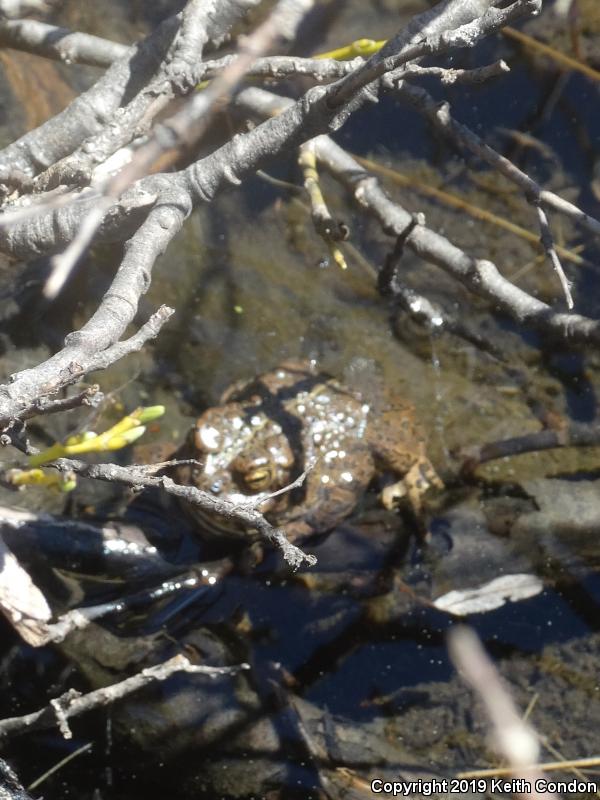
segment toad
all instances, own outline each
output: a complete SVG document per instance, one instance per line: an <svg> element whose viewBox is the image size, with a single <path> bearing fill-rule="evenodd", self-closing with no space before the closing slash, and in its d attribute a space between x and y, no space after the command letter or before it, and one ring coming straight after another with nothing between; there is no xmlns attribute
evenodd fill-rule
<svg viewBox="0 0 600 800"><path fill-rule="evenodd" d="M199 466L178 466L176 478L181 484L192 485L238 505L253 501L272 523L282 527L290 541L329 530L351 513L374 476L382 471L387 471L402 479L382 491L382 502L389 508L398 504L399 498L405 495L422 529L422 496L431 487L443 488L442 483L426 454L424 436L414 416L414 409L408 404L391 404L376 412L361 398L330 376L316 373L306 363L286 363L244 384L235 385L226 391L219 406L207 409L197 421L180 456L198 460ZM240 536L244 533L229 519L209 517L197 505L190 512L213 532ZM305 469L307 474L300 486L285 490Z"/></svg>

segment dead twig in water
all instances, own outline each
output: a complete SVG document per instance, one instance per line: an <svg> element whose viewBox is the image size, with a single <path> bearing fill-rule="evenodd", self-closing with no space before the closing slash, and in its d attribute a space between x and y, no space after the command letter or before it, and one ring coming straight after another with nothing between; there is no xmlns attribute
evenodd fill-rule
<svg viewBox="0 0 600 800"><path fill-rule="evenodd" d="M146 668L136 675L119 682L83 695L74 690L70 690L41 709L26 715L0 720L0 737L4 738L36 730L53 728L57 726L65 739L71 739L72 735L68 723L69 719L96 708L106 706L156 681L164 681L176 672L205 675L212 678L222 675L234 675L243 670L250 669L249 665L244 663L235 666L213 667L192 664L185 656L180 654L161 664Z"/></svg>

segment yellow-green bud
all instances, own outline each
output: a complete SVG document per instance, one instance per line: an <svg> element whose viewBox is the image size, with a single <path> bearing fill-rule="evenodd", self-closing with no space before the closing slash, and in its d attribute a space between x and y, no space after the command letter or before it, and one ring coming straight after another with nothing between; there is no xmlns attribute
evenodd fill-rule
<svg viewBox="0 0 600 800"><path fill-rule="evenodd" d="M67 438L65 442L65 446L72 446L78 444L82 442L91 440L97 436L96 432L90 431L85 431L83 433L71 436Z"/></svg>
<svg viewBox="0 0 600 800"><path fill-rule="evenodd" d="M108 439L106 445L106 449L111 450L119 449L132 443L142 436L146 429L145 426L140 426L121 433Z"/></svg>
<svg viewBox="0 0 600 800"><path fill-rule="evenodd" d="M130 416L134 416L138 421L145 424L155 420L164 415L165 411L165 405L155 405L157 406L143 407L138 409Z"/></svg>
<svg viewBox="0 0 600 800"><path fill-rule="evenodd" d="M67 493L72 491L76 488L77 484L77 477L75 473L71 471L67 471L62 477L60 482L59 487L62 492Z"/></svg>

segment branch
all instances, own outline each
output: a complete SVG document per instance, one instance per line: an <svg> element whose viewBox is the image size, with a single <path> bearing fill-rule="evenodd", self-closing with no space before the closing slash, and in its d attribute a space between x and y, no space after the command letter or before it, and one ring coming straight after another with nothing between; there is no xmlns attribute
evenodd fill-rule
<svg viewBox="0 0 600 800"><path fill-rule="evenodd" d="M96 408L102 403L104 396L98 384L93 384L82 391L72 396L54 400L46 398L40 398L35 400L32 408L28 413L21 415L21 419L25 420L35 416L58 413L83 406L87 406Z"/></svg>
<svg viewBox="0 0 600 800"><path fill-rule="evenodd" d="M180 23L181 16L177 15L165 21L143 41L127 51L127 55L112 65L103 77L87 91L80 95L63 111L33 131L27 133L0 152L0 179L16 170L32 177L71 152L89 136L101 130L114 119L115 110L122 104L126 91L130 91L132 87L143 85L144 80L153 74L160 64L165 48L172 39Z"/></svg>
<svg viewBox="0 0 600 800"><path fill-rule="evenodd" d="M465 147L488 163L521 189L531 203L562 213L597 236L600 235L600 221L585 213L575 205L548 190L542 189L530 176L523 172L508 159L497 152L468 128L457 121L451 116L449 106L445 102L441 107L424 89L405 83L397 84L398 95L430 120L460 147Z"/></svg>
<svg viewBox="0 0 600 800"><path fill-rule="evenodd" d="M566 337L574 341L600 344L600 322L588 318L581 315L556 312L548 305L528 294L503 277L491 261L473 258L446 239L424 225L416 225L406 238L406 246L422 258L437 265L458 279L473 292L484 297L519 321L529 324L555 336ZM352 158L330 140L320 137L317 146L317 155L353 194L359 204L377 218L385 231L389 234L399 237L412 224L413 216L398 203L390 200L374 177L365 170Z"/></svg>
<svg viewBox="0 0 600 800"><path fill-rule="evenodd" d="M343 77L356 69L358 65L364 63L364 59L360 56L352 60L344 61L339 61L332 59L306 58L297 56L282 56L276 55L256 59L246 73L246 77L256 78L260 77L281 80L293 77L304 76L309 77L320 83L336 80ZM214 78L231 64L235 59L236 55L228 55L220 59L205 62L203 80L209 80Z"/></svg>
<svg viewBox="0 0 600 800"><path fill-rule="evenodd" d="M115 176L106 187L106 191L110 196L117 197L138 179L149 171L152 164L169 151L168 164L173 163L184 147L199 141L207 128L213 111L228 96L242 79L254 62L274 45L276 41L289 42L294 38L296 30L306 13L313 4L313 0L278 0L270 15L251 35L243 38L237 55L207 88L191 97L181 110L156 127L148 142L137 151L132 163Z"/></svg>
<svg viewBox="0 0 600 800"><path fill-rule="evenodd" d="M110 122L66 157L36 179L35 184L37 190L42 191L62 181L72 181L74 175L83 184L91 182L94 168L103 163L118 150L149 131L153 121L176 96L190 93L202 78L203 72L202 57L203 49L214 36L228 31L244 12L257 4L260 0L228 0L205 2L201 0L189 0L182 14L181 27L160 65L143 86ZM113 179L103 180L102 194L114 202L126 186L116 187Z"/></svg>
<svg viewBox="0 0 600 800"><path fill-rule="evenodd" d="M354 94L410 61L431 55L437 55L458 48L472 47L481 39L500 29L521 16L538 14L541 9L541 0L516 0L504 9L489 7L491 3L466 0L460 3L450 0L446 3L441 3L418 17L404 30L391 40L362 66L336 85L329 100L331 107L339 107L349 102Z"/></svg>
<svg viewBox="0 0 600 800"><path fill-rule="evenodd" d="M37 413L41 397L54 394L63 388L79 380L89 372L106 368L127 354L139 351L148 340L155 338L163 325L173 313L173 309L163 305L133 336L123 341L110 344L96 352L86 338L72 333L72 343L68 343L65 348L42 364L11 376L11 383L0 386L0 426L6 427L15 419L22 417L29 418ZM122 320L115 319L109 329L104 331L104 338L118 337Z"/></svg>
<svg viewBox="0 0 600 800"><path fill-rule="evenodd" d="M350 191L359 205L377 219L386 233L395 237L405 237L406 246L422 258L438 266L459 280L472 292L484 297L520 322L528 324L556 337L567 338L574 342L600 344L600 322L581 315L556 312L547 304L528 294L503 277L492 261L474 258L423 224L414 225L414 217L398 203L391 200L376 179L345 151L326 136L318 136L314 145L317 157ZM290 101L260 89L245 89L236 100L241 106L263 115L276 113Z"/></svg>
<svg viewBox="0 0 600 800"><path fill-rule="evenodd" d="M332 258L342 269L346 269L347 265L342 252L335 243L348 239L349 230L347 225L341 221L334 219L327 205L322 191L317 168L317 161L313 146L314 139L301 145L298 162L304 174L304 186L309 199L313 224L316 232L324 241Z"/></svg>
<svg viewBox="0 0 600 800"><path fill-rule="evenodd" d="M196 68L200 69L201 60L195 48L201 40L220 41L235 21L259 0L212 0L199 4L199 0L189 0L187 5L188 17L196 15L201 6L203 14L193 23L186 23L183 38L177 39L177 33L183 23L183 14L174 15L166 20L142 42L126 50L123 57L112 65L101 79L90 89L79 96L62 112L35 130L26 134L0 152L0 180L16 171L31 176L37 175L71 153L87 139L105 133L110 137L111 128L119 132L123 126L115 112L122 107L126 98L133 96L134 111L129 112L130 116L140 115L156 97L147 95L147 84L156 93L157 87L153 79L158 75L162 79L158 99L167 92L172 97L174 85L185 79L191 89ZM205 26L201 33L200 19Z"/></svg>
<svg viewBox="0 0 600 800"><path fill-rule="evenodd" d="M27 404L57 385L57 375L69 371L73 362L72 351L76 339L82 340L79 347L97 352L115 343L133 317L140 294L147 287L151 269L157 254L164 249L189 212L191 204L210 201L222 187L236 183L286 149L300 143L323 129L335 129L344 123L353 108L333 109L329 102L346 79L326 87L313 87L301 100L247 133L240 135L183 172L167 176L151 176L140 181L130 194L134 198L139 191L161 199L131 241L123 263L98 312L82 330L68 339L66 348L43 365L16 378L14 387L0 387L0 422L4 423L27 410ZM491 262L475 261L440 237L418 225L409 238L409 244L419 251L426 245L428 259L453 270L466 283L487 296L499 298L505 306L522 318L541 319L563 332L567 325L579 335L590 338L597 335L596 324L581 317L552 315L546 320L549 310L547 306L522 292L500 277ZM448 42L464 41L464 30L458 39L435 37L435 33L451 20L463 25L486 4L488 0L446 0L432 11L416 17L407 34L400 36L399 42L408 42L429 32L425 43L410 46L411 58L420 53L448 50ZM46 250L50 244L49 238L59 232L65 238L73 234L86 206L76 215L71 208L58 209L36 221L36 226L22 226L21 243L27 229L33 250L39 246L34 231L44 231ZM394 206L383 196L391 208L384 210L383 217L394 236L401 234L412 219L404 210ZM529 10L533 4L524 0L510 5L511 13ZM475 38L492 29L492 21L506 18L497 16L485 26L478 26L473 34ZM118 325L113 318L113 311L117 312Z"/></svg>
<svg viewBox="0 0 600 800"><path fill-rule="evenodd" d="M75 63L108 68L114 62L125 57L131 50L125 45L92 35L78 32L30 19L0 21L0 46L20 50L69 64Z"/></svg>
<svg viewBox="0 0 600 800"><path fill-rule="evenodd" d="M256 31L243 39L240 54L204 92L194 94L182 110L154 128L148 142L139 148L128 165L104 182L101 199L82 220L75 237L65 252L53 260L53 269L45 288L46 297L52 298L56 296L84 250L89 244L107 212L120 195L138 179L147 174L156 160L168 150L172 150L171 158L162 165L164 170L180 155L183 146L199 140L208 126L212 112L242 78L253 61L278 38L286 41L292 38L297 26L313 0L280 0L268 18ZM189 0L183 14L182 26L173 46L173 55L167 58L158 76L123 110L118 123L108 126L102 135L66 160L66 171L85 170L85 161L91 174L92 162L98 164L141 133L177 93L189 93L198 83L202 70L202 50L208 40L209 25L217 15L224 29L228 30L246 6L256 4L259 0L221 0L216 8L203 0ZM65 169L64 163L57 166L59 172Z"/></svg>
<svg viewBox="0 0 600 800"><path fill-rule="evenodd" d="M9 621L27 643L33 646L38 646L45 641L46 627L51 617L51 610L44 596L0 536L0 611Z"/></svg>
<svg viewBox="0 0 600 800"><path fill-rule="evenodd" d="M211 201L224 186L237 185L244 177L263 167L277 155L320 133L334 131L343 125L355 108L352 102L343 107L331 105L338 89L353 77L353 73L342 80L324 87L318 86L309 90L300 101L286 109L275 119L267 120L253 130L237 136L208 156L192 165L182 173L171 175L169 180L176 181L191 194L194 204ZM416 17L408 28L408 33L396 37L401 43L421 36L424 30L431 36L422 43L410 47L402 57L416 58L427 53L446 52L454 40L435 36L450 21L462 25L488 5L490 0L446 0L433 9ZM24 258L26 245L25 230L32 250L55 251L51 241L52 232L60 232L64 241L74 236L78 228L77 222L87 210L82 207L78 216L62 208L38 220L38 224L24 226L18 239L20 245L19 256ZM510 6L512 14L528 12L534 0L519 0ZM506 16L501 15L476 30L475 38L495 30L492 23L500 23ZM0 245L7 254L15 255L15 237L0 238ZM136 184L137 191L152 191L144 178ZM40 228L44 233L44 242L38 241ZM456 40L462 44L465 32Z"/></svg>
<svg viewBox="0 0 600 800"><path fill-rule="evenodd" d="M0 783L3 794L3 800L31 800L31 795L24 789L15 773L4 759L0 759Z"/></svg>
<svg viewBox="0 0 600 800"><path fill-rule="evenodd" d="M37 641L27 641L35 646L42 646L50 643L57 644L62 642L75 631L85 630L97 620L114 613L138 609L158 600L163 600L170 595L189 589L197 592L207 585L210 585L230 569L231 563L225 558L216 576L212 568L210 576L206 568L201 569L202 576L193 573L187 576L178 575L173 576L174 567L165 562L161 565L162 581L159 586L120 597L116 600L93 606L87 606L73 609L63 614L54 622L43 623ZM17 628L23 637L23 631Z"/></svg>
<svg viewBox="0 0 600 800"><path fill-rule="evenodd" d="M496 459L510 457L526 453L566 447L587 447L600 445L600 426L596 424L571 423L559 428L549 428L532 433L480 445L469 445L457 451L456 457L464 461L463 470L470 471L480 464Z"/></svg>
<svg viewBox="0 0 600 800"><path fill-rule="evenodd" d="M54 464L62 470L71 470L84 477L110 482L117 482L138 489L149 487L157 487L186 502L197 505L210 513L238 520L247 526L256 529L264 539L281 550L285 560L295 569L305 563L312 567L316 562L316 557L304 553L301 549L289 542L282 530L271 525L253 505L251 501L246 505L237 505L191 486L184 486L176 483L170 478L164 475L156 476L151 474L155 467L151 465L147 467L135 466L124 467L114 464L90 464L70 459L60 459Z"/></svg>
<svg viewBox="0 0 600 800"><path fill-rule="evenodd" d="M451 85L455 83L478 84L482 83L510 72L510 68L503 59L485 66L469 69L446 68L433 66L422 67L417 64L410 64L405 67L402 72L403 77L407 78L427 76L433 76L439 78L442 85Z"/></svg>
<svg viewBox="0 0 600 800"><path fill-rule="evenodd" d="M19 50L68 64L80 64L108 68L117 60L125 57L131 51L128 46L108 39L79 32L35 20L24 20L0 21L0 46ZM283 55L259 57L245 73L250 77L263 77L280 80L301 75L323 82L338 79L351 72L360 64L364 63L364 58L359 56L351 60L343 61L287 55ZM237 58L236 53L216 59L204 61L201 66L201 80L212 80ZM476 73L486 70L496 71L497 64L475 70L464 71ZM459 70L443 70L447 72L463 72Z"/></svg>
<svg viewBox="0 0 600 800"><path fill-rule="evenodd" d="M555 248L553 238L546 213L539 205L536 205L536 212L541 234L540 239L545 252L551 264L559 279L565 298L568 309L572 309L574 306L571 290L571 285L567 278Z"/></svg>
<svg viewBox="0 0 600 800"><path fill-rule="evenodd" d="M204 675L212 678L223 675L236 675L241 671L250 669L249 665L244 663L234 666L213 667L193 664L184 656L180 654L161 664L144 669L136 675L120 682L82 695L75 690L70 690L58 698L54 699L44 708L26 715L0 720L0 737L5 739L9 736L17 735L36 730L47 730L58 726L65 739L73 738L67 720L97 708L106 706L157 681L165 681L176 672Z"/></svg>
<svg viewBox="0 0 600 800"><path fill-rule="evenodd" d="M300 101L286 106L276 118L268 119L255 129L240 135L186 170L190 190L195 202L210 202L224 184L237 184L249 173L261 168L275 155L298 145L319 133L335 131L342 126L361 101L360 93L379 71L377 54L364 64L373 66L370 72L361 67L341 80L324 87L319 86L309 89ZM446 52L450 47L464 44L464 33L454 39L450 36L442 38L441 34L450 21L459 25L472 21L488 0L447 0L415 18L408 29L385 46L385 51L399 47L406 47L397 58L384 64L396 65L400 62L429 54ZM507 15L501 14L471 33L473 43L480 37L496 30L495 24L500 25ZM538 7L537 0L518 0L510 7L512 15L528 13L532 6ZM425 31L430 36L416 45L406 46L415 38L422 37ZM374 88L370 87L369 96L373 97ZM349 98L343 105L340 98Z"/></svg>
<svg viewBox="0 0 600 800"><path fill-rule="evenodd" d="M378 287L381 293L393 297L397 304L416 321L427 326L430 332L440 336L442 332L447 331L471 344L480 351L485 352L501 362L506 361L506 355L498 345L490 338L486 338L474 327L455 313L449 311L402 282L400 278L400 261L402 253L397 253L395 247L393 252L387 257L383 267L378 274L373 269L374 277L377 277ZM398 240L404 245L405 238Z"/></svg>

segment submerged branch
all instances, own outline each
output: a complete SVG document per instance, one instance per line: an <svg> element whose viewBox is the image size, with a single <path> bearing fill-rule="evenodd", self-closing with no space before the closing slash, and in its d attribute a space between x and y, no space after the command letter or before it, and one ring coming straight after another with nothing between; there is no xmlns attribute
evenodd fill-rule
<svg viewBox="0 0 600 800"><path fill-rule="evenodd" d="M165 681L176 672L184 672L189 674L204 675L210 678L226 675L234 675L250 667L246 664L232 666L216 667L193 664L180 653L162 664L146 668L137 674L122 681L82 695L77 690L70 690L61 696L51 701L46 707L26 715L0 720L0 738L27 733L31 731L49 729L58 727L65 739L73 738L67 720L94 709L107 706L155 682Z"/></svg>

